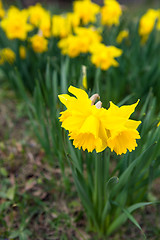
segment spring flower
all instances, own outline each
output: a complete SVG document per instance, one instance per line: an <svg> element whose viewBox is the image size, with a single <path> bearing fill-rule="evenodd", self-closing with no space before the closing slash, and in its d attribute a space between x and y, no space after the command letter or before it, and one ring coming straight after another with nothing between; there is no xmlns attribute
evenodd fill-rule
<svg viewBox="0 0 160 240"><path fill-rule="evenodd" d="M118 154L126 153L128 148L130 152L135 149L136 145L137 147L136 139L140 139L140 137L139 132L135 129L137 129L141 122L142 121L138 121L130 120L129 118L130 116L134 111L139 101L135 102L137 103L131 105L127 105L120 107L117 106L111 102L110 103L110 108L109 108L107 113L103 120L103 124L107 129L108 127L106 124L108 116L112 116L112 121L119 121L119 124L115 123L115 127L113 125L109 127L108 135L109 136L108 141L108 146L113 152L113 150Z"/></svg>
<svg viewBox="0 0 160 240"><path fill-rule="evenodd" d="M73 139L73 143L75 147L80 149L82 147L83 150L87 149L91 153L95 148L98 152L107 147L107 142L105 137L104 136L106 135L105 130L101 125L100 116L102 114L101 109L97 109L95 105L92 105L92 100L88 98L88 96L86 92L80 89L78 89L72 86L70 86L68 90L74 95L77 97L72 97L67 94L63 94L59 96L60 101L67 107L67 110L61 113L60 121L62 122L62 127L69 131L70 140L71 139Z"/></svg>
<svg viewBox="0 0 160 240"><path fill-rule="evenodd" d="M26 48L24 46L20 46L19 49L19 54L21 59L25 59L26 57Z"/></svg>
<svg viewBox="0 0 160 240"><path fill-rule="evenodd" d="M4 19L3 18L5 15L5 11L3 7L2 1L0 0L0 19Z"/></svg>
<svg viewBox="0 0 160 240"><path fill-rule="evenodd" d="M67 55L68 55L72 58L76 57L80 54L79 43L79 38L73 35L69 35L67 38L61 39L58 43L58 47L61 49L62 53L62 54Z"/></svg>
<svg viewBox="0 0 160 240"><path fill-rule="evenodd" d="M54 15L52 18L52 32L53 36L62 38L66 37L71 33L72 29L71 22L66 16L58 15Z"/></svg>
<svg viewBox="0 0 160 240"><path fill-rule="evenodd" d="M121 56L122 52L122 50L117 48L113 46L107 46L101 43L94 43L96 44L92 44L90 49L91 55L91 62L95 65L103 70L107 70L112 66L118 67L117 66L119 65L115 58Z"/></svg>
<svg viewBox="0 0 160 240"><path fill-rule="evenodd" d="M114 25L118 25L119 23L120 16L122 15L122 10L120 4L115 0L105 0L105 5L102 7L101 12L101 21L103 25L111 26Z"/></svg>
<svg viewBox="0 0 160 240"><path fill-rule="evenodd" d="M158 20L157 25L156 23L156 27L159 31L160 28L159 27L160 15L158 10L150 9L141 17L139 25L139 34L141 37L142 43L145 43L147 40L154 27L157 20Z"/></svg>
<svg viewBox="0 0 160 240"><path fill-rule="evenodd" d="M9 48L3 48L5 49L1 49L0 52L0 65L5 64L3 63L8 62L9 64L13 64L15 60L16 56L14 52Z"/></svg>
<svg viewBox="0 0 160 240"><path fill-rule="evenodd" d="M92 28L88 28L78 27L74 29L76 35L74 35L70 34L67 38L61 39L58 44L59 48L61 48L62 52L62 54L66 54L70 56L71 58L76 57L81 53L85 53L89 52L90 47L93 43L97 42L96 43L101 41L101 37L99 33L96 29Z"/></svg>
<svg viewBox="0 0 160 240"><path fill-rule="evenodd" d="M64 38L68 36L72 33L73 28L78 27L80 23L80 19L78 15L75 13L68 13L65 15L54 15L52 18L52 35L56 37Z"/></svg>
<svg viewBox="0 0 160 240"><path fill-rule="evenodd" d="M158 128L160 125L160 120L157 125Z"/></svg>
<svg viewBox="0 0 160 240"><path fill-rule="evenodd" d="M6 17L2 19L1 24L2 29L4 30L8 38L12 40L12 39L16 39L25 40L27 37L27 33L32 30L32 26L29 24L27 22L28 15L26 10L24 10L20 11L18 8L11 6L11 7L8 11Z"/></svg>
<svg viewBox="0 0 160 240"><path fill-rule="evenodd" d="M91 22L92 22L92 23L96 21L96 15L99 13L100 9L99 5L98 5L94 3L90 0L84 0L80 1L78 0L73 3L73 10L76 15L81 19L83 24L87 24Z"/></svg>
<svg viewBox="0 0 160 240"><path fill-rule="evenodd" d="M128 30L125 30L121 31L118 35L116 39L116 41L119 45L125 38L128 38L129 34Z"/></svg>
<svg viewBox="0 0 160 240"><path fill-rule="evenodd" d="M159 32L160 30L160 9L158 9L157 12L158 18L156 27Z"/></svg>
<svg viewBox="0 0 160 240"><path fill-rule="evenodd" d="M43 19L47 12L41 5L42 4L38 3L34 6L30 6L28 9L29 15L29 19L30 23L37 27L38 27L40 23Z"/></svg>
<svg viewBox="0 0 160 240"><path fill-rule="evenodd" d="M98 94L94 94L90 99L87 94L84 90L80 89L70 86L68 91L74 95L75 97L65 94L59 95L60 101L65 105L67 109L61 113L60 120L62 123L62 127L69 131L69 136L72 141L73 139L73 145L80 150L81 146L83 150L88 150L88 152L92 152L95 148L96 152L102 152L106 147L110 147L112 151L114 151L118 154L126 153L127 149L130 151L134 150L137 145L136 140L140 138L138 131L136 130L138 126L141 122L139 121L130 120L129 118L138 103L128 106L123 106L119 108L111 102L108 110L101 108L102 103L99 101L94 105L95 101L99 96Z"/></svg>
<svg viewBox="0 0 160 240"><path fill-rule="evenodd" d="M70 26L74 28L79 26L80 24L80 18L79 17L76 13L72 12L74 13L70 12L72 13L67 13L67 20L70 24Z"/></svg>
<svg viewBox="0 0 160 240"><path fill-rule="evenodd" d="M39 29L41 30L44 37L49 38L51 35L51 17L49 13L47 11L43 16L43 18L41 22L40 20Z"/></svg>
<svg viewBox="0 0 160 240"><path fill-rule="evenodd" d="M43 8L40 3L37 3L35 6L31 6L28 8L29 18L30 23L34 25L34 26L39 28L41 30L44 37L50 37L51 35L51 18L50 13Z"/></svg>
<svg viewBox="0 0 160 240"><path fill-rule="evenodd" d="M38 34L34 35L34 36L30 38L30 40L33 50L37 53L42 53L48 50L48 40L46 39L42 36Z"/></svg>

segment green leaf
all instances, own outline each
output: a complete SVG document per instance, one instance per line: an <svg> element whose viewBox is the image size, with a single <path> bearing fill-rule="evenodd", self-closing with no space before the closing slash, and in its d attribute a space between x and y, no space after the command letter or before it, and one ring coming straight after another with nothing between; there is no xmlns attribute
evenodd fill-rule
<svg viewBox="0 0 160 240"><path fill-rule="evenodd" d="M12 201L14 199L15 195L16 186L14 185L13 187L9 188L6 194L6 197L10 200Z"/></svg>
<svg viewBox="0 0 160 240"><path fill-rule="evenodd" d="M9 239L14 239L18 237L19 237L20 233L18 229L17 231L10 232L12 233L9 235Z"/></svg>
<svg viewBox="0 0 160 240"><path fill-rule="evenodd" d="M3 167L1 167L0 170L0 174L5 177L9 176L8 175L8 174L7 170Z"/></svg>
<svg viewBox="0 0 160 240"><path fill-rule="evenodd" d="M23 230L25 231L20 232L19 239L22 240L28 240L28 238L31 234L31 232L27 229Z"/></svg>
<svg viewBox="0 0 160 240"><path fill-rule="evenodd" d="M138 165L138 162L141 161L142 157L143 159L147 158L144 156L149 155L149 152L150 154L152 148L154 147L156 143L153 144L146 150L132 162L129 166L122 174L119 178L119 184L113 187L112 194L111 192L112 197L116 195L120 190L122 187L126 185L133 170L136 165Z"/></svg>
<svg viewBox="0 0 160 240"><path fill-rule="evenodd" d="M71 156L71 158L70 158L75 167L75 169L76 167L78 171L82 174L82 169L80 165L80 161L82 160L78 159L78 158L76 154L75 150L72 145L71 141L68 139L68 144Z"/></svg>
<svg viewBox="0 0 160 240"><path fill-rule="evenodd" d="M111 225L109 227L107 233L109 235L119 227L128 219L128 215L126 215L126 211L124 214L123 212L117 219L113 221ZM153 202L140 202L142 203L137 203L127 208L126 210L128 213L131 213L135 210L142 207L153 204Z"/></svg>
<svg viewBox="0 0 160 240"><path fill-rule="evenodd" d="M0 213L2 213L2 212L10 207L11 203L10 201L6 201L0 204Z"/></svg>

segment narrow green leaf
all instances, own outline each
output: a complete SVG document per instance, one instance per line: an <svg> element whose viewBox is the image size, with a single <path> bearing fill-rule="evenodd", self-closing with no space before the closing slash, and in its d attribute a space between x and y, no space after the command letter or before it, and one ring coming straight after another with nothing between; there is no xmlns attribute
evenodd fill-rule
<svg viewBox="0 0 160 240"><path fill-rule="evenodd" d="M124 223L128 218L129 217L125 214L127 213L122 213L117 219L113 221L111 225L109 227L107 233L109 235ZM135 210L142 207L153 204L152 202L140 202L142 203L137 203L127 208L127 212L130 213L131 213Z"/></svg>

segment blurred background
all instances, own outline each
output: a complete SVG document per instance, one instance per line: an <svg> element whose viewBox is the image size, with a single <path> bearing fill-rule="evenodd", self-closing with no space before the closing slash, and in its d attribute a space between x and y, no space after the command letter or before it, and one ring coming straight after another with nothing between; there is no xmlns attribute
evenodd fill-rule
<svg viewBox="0 0 160 240"><path fill-rule="evenodd" d="M8 4L16 4L24 6L22 7L27 7L27 6L36 4L38 2L44 4L52 4L52 3L58 6L59 7L63 8L65 7L69 7L73 1L74 0L6 0L5 3ZM120 0L118 1L122 4L129 5L144 5L149 6L147 5L155 6L159 7L160 5L160 1L158 0ZM101 5L103 4L103 0L93 0L93 2L95 2Z"/></svg>

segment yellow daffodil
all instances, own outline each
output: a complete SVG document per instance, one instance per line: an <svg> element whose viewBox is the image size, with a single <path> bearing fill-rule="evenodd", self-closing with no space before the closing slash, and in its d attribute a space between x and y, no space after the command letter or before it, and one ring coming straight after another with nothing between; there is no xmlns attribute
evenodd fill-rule
<svg viewBox="0 0 160 240"><path fill-rule="evenodd" d="M5 15L5 11L3 7L2 1L0 0L0 19L4 19L3 18Z"/></svg>
<svg viewBox="0 0 160 240"><path fill-rule="evenodd" d="M130 120L129 118L138 103L132 105L126 106L118 107L111 102L108 110L101 108L101 103L99 100L94 106L95 100L99 97L98 94L94 94L90 99L87 94L84 90L80 89L70 86L68 91L74 95L75 97L65 94L59 95L60 101L65 105L67 109L63 112L61 112L60 120L62 123L62 127L69 131L69 136L72 141L73 139L73 145L80 150L81 146L83 150L88 150L88 152L92 152L95 148L96 152L102 152L106 147L110 147L112 152L114 151L118 154L126 153L127 149L130 151L134 150L137 145L136 140L140 138L137 128L141 122L139 121Z"/></svg>
<svg viewBox="0 0 160 240"><path fill-rule="evenodd" d="M129 34L128 30L122 30L118 35L116 39L116 41L119 45L124 39L128 38Z"/></svg>
<svg viewBox="0 0 160 240"><path fill-rule="evenodd" d="M32 24L36 27L37 27L41 30L44 37L50 37L51 35L51 18L50 13L43 8L40 3L38 3L34 6L30 6L28 9L29 20L31 24Z"/></svg>
<svg viewBox="0 0 160 240"><path fill-rule="evenodd" d="M67 55L68 55L72 58L77 57L80 53L79 43L79 39L78 37L73 35L69 35L67 38L61 39L58 43L58 47L61 49L62 53L62 54Z"/></svg>
<svg viewBox="0 0 160 240"><path fill-rule="evenodd" d="M141 37L142 44L143 42L144 44L147 40L155 25L156 21L158 21L156 27L159 31L160 27L159 25L160 19L160 14L159 12L160 10L149 9L145 14L141 17L139 25L139 34Z"/></svg>
<svg viewBox="0 0 160 240"><path fill-rule="evenodd" d="M29 15L29 19L30 23L37 27L38 27L41 22L42 22L45 16L48 12L42 7L40 3L38 3L34 6L30 6L28 9Z"/></svg>
<svg viewBox="0 0 160 240"><path fill-rule="evenodd" d="M122 10L120 4L115 0L106 0L104 1L105 5L102 7L101 12L101 21L103 25L111 26L114 25L118 25L119 23L120 16L122 15Z"/></svg>
<svg viewBox="0 0 160 240"><path fill-rule="evenodd" d="M80 1L78 0L73 3L73 9L75 14L81 19L83 24L88 24L89 22L93 22L92 23L96 21L96 15L99 13L100 9L99 5L98 5L94 3L90 0L82 0Z"/></svg>
<svg viewBox="0 0 160 240"><path fill-rule="evenodd" d="M156 27L159 32L160 30L160 9L158 9L157 12L158 18Z"/></svg>
<svg viewBox="0 0 160 240"><path fill-rule="evenodd" d="M34 36L30 38L30 40L33 50L37 53L42 53L48 50L48 40L46 39L42 36L38 34L34 35Z"/></svg>
<svg viewBox="0 0 160 240"><path fill-rule="evenodd" d="M15 60L16 56L14 52L9 48L3 48L5 49L1 49L0 52L0 65L5 64L3 63L8 62L9 64L13 64Z"/></svg>
<svg viewBox="0 0 160 240"><path fill-rule="evenodd" d="M43 16L43 18L41 22L40 20L39 29L41 30L44 37L49 38L51 35L51 17L49 13L47 11Z"/></svg>
<svg viewBox="0 0 160 240"><path fill-rule="evenodd" d="M101 41L101 37L98 31L92 27L90 28L88 28L78 27L74 29L76 35L74 35L70 34L67 38L61 39L58 44L59 48L61 48L63 54L66 54L73 58L73 57L77 57L80 53L85 53L89 52L89 51L91 44L96 43Z"/></svg>
<svg viewBox="0 0 160 240"><path fill-rule="evenodd" d="M74 28L79 26L80 24L80 20L79 16L75 13L74 12L72 13L73 12L69 13L71 12L67 13L67 16L66 16L68 23L69 21L70 26Z"/></svg>
<svg viewBox="0 0 160 240"><path fill-rule="evenodd" d="M71 23L70 18L69 20L66 16L60 15L54 15L52 18L52 32L53 36L62 38L66 37L71 33L72 29Z"/></svg>
<svg viewBox="0 0 160 240"><path fill-rule="evenodd" d="M103 122L104 126L109 129L108 134L109 138L108 139L108 146L113 152L113 150L118 154L126 153L128 148L129 152L130 151L134 150L137 145L136 140L136 139L140 139L140 137L139 132L135 129L137 129L141 122L141 121L130 120L129 118L130 116L134 111L139 101L137 101L137 103L131 105L127 105L120 107L117 106L111 102L110 103L110 108L107 110L106 117L104 117ZM111 121L110 126L108 122L108 127L106 124L109 116L111 117Z"/></svg>
<svg viewBox="0 0 160 240"><path fill-rule="evenodd" d="M122 52L122 50L117 48L113 46L107 46L101 43L95 43L90 46L91 57L91 62L95 65L103 70L107 70L108 69L112 66L118 67L117 66L119 65L115 58L121 56Z"/></svg>
<svg viewBox="0 0 160 240"><path fill-rule="evenodd" d="M29 24L27 22L28 15L26 10L24 10L20 11L18 8L11 6L7 13L6 17L2 19L1 24L2 29L4 30L6 34L9 39L16 39L25 40L27 37L27 33L32 30L32 26Z"/></svg>

